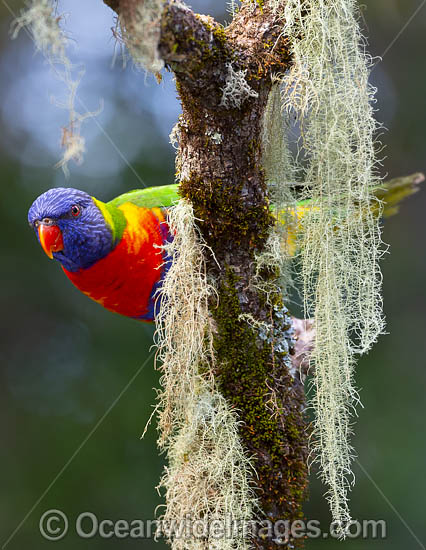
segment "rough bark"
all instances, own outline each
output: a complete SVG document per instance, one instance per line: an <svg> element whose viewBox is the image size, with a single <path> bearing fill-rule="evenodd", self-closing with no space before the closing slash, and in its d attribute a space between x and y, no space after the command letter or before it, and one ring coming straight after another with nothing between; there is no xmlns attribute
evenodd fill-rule
<svg viewBox="0 0 426 550"><path fill-rule="evenodd" d="M210 17L197 15L179 2L165 2L159 51L167 67L174 72L183 112L178 123L179 141L177 172L181 194L192 202L203 235L216 257L209 259L209 270L218 283L219 299L210 307L217 326L215 345L220 387L229 402L238 409L242 422L241 437L256 462L258 493L263 513L268 520L292 520L303 518L302 503L306 497L307 475L307 438L304 414L305 397L302 383L291 367L290 353L294 353L290 318L278 290L268 297L256 287L256 255L262 251L273 222L270 210L262 163L261 139L263 117L274 72L284 72L290 62L286 41L281 35L282 25L267 8L244 4L229 27L224 28ZM223 94L232 71L243 75L252 92L233 104L223 105ZM256 547L264 550L300 546L301 540L280 541L261 535L254 540ZM127 9L132 0L107 0L107 4L117 11ZM264 279L274 284L277 274L271 270L261 273ZM257 322L272 324L273 330L265 334Z"/></svg>

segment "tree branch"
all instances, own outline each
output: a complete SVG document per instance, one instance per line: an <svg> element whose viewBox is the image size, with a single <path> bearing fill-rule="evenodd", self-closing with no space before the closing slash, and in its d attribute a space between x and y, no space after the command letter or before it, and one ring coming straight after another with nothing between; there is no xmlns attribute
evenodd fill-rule
<svg viewBox="0 0 426 550"><path fill-rule="evenodd" d="M286 39L281 34L282 26L269 8L244 3L229 27L224 28L209 17L196 15L179 2L169 1L164 4L160 22L161 30L157 50L167 67L174 71L183 111L178 124L179 147L176 166L181 195L191 202L204 239L216 258L207 258L209 273L216 281L218 300L211 304L211 314L217 324L214 344L218 386L230 405L239 412L241 423L239 434L249 455L255 458L257 494L265 518L272 522L283 520L291 522L303 517L302 504L306 496L307 478L307 438L304 388L299 376L295 376L290 354L295 344L289 316L278 288L267 295L257 287L257 256L264 248L273 222L262 164L262 133L265 110L274 72L285 72L290 62ZM259 535L254 540L255 547L264 550L294 548L304 543L299 539L280 540ZM141 0L107 1L125 21ZM263 280L276 285L277 273L271 269L263 269ZM266 334L258 327L268 327Z"/></svg>
<svg viewBox="0 0 426 550"><path fill-rule="evenodd" d="M217 83L218 87L223 86L227 63L232 63L237 70L247 70L248 80L262 78L275 71L285 70L289 62L288 44L282 32L279 20L268 7L253 9L252 5L243 5L230 25L225 28L209 16L196 14L184 4L176 0L167 0L164 4L161 20L161 34L158 46L159 53L165 64L175 72L186 75L199 83L205 80L210 81L212 76L211 70L216 68L214 75L221 77ZM143 6L145 0L102 0L122 18L125 24L133 18L136 6Z"/></svg>

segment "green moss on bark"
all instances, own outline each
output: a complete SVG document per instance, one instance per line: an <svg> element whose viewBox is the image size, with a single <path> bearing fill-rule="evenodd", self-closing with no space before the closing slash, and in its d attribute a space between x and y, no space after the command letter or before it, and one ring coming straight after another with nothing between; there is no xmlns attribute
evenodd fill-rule
<svg viewBox="0 0 426 550"><path fill-rule="evenodd" d="M241 435L248 450L257 457L256 463L261 503L267 518L273 521L283 519L292 521L303 517L301 504L306 494L306 448L301 442L305 441L305 422L303 412L303 388L289 373L289 352L273 353L274 338L260 338L258 331L239 318L243 312L238 293L239 277L228 267L219 292L218 306L212 310L217 326L215 345L217 362L220 367L218 374L221 390L230 403L237 408L243 421ZM275 307L270 308L273 324L278 321L274 312L283 311L281 297L277 294ZM291 322L288 316L284 315L278 331L283 334L291 328ZM271 392L276 388L281 388L281 393L275 395L275 406L267 406L271 401Z"/></svg>

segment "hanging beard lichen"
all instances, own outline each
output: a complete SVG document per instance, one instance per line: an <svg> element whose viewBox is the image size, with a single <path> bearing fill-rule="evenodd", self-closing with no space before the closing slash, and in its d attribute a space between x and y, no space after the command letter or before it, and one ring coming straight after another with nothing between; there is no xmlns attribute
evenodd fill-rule
<svg viewBox="0 0 426 550"><path fill-rule="evenodd" d="M282 107L297 117L301 130L301 142L305 163L297 168L302 169L304 189L299 199L311 198L310 207L299 220L299 247L302 267L301 274L306 317L315 316L316 341L311 360L315 393L312 404L315 414L312 438L312 455L321 466L321 477L328 487L327 496L333 517L343 537L350 517L347 501L347 493L353 478L351 470L352 450L350 445L351 425L350 413L359 400L353 381L355 355L367 352L384 328L381 304L381 277L379 261L381 255L380 204L374 209L370 207L375 198L369 189L377 183L374 135L377 128L372 109L374 91L368 84L369 60L364 51L364 42L358 26L356 3L352 0L270 0L269 5L282 15L284 30L289 39L293 65L283 80L282 103L272 108L277 120ZM285 200L288 190L289 168L280 180ZM284 162L290 162L286 148ZM268 177L268 159L266 155L266 172ZM281 148L276 144L275 153Z"/></svg>
<svg viewBox="0 0 426 550"><path fill-rule="evenodd" d="M147 70L155 73L159 71L164 67L164 63L159 54L158 49L161 32L161 18L164 5L164 0L121 0L120 5L119 25L121 29L121 36L136 66L141 67Z"/></svg>
<svg viewBox="0 0 426 550"><path fill-rule="evenodd" d="M162 520L162 531L174 549L196 550L215 548L219 550L247 550L248 544L244 527L250 523L256 503L251 487L252 467L239 438L237 417L216 387L213 374L214 362L211 319L208 310L208 302L216 293L207 280L201 238L195 228L192 206L182 199L171 211L168 219L174 240L165 246L165 251L173 261L162 286L160 315L156 318L158 354L157 358L162 364L159 425L160 435L159 444L161 449L166 449L169 462L160 484L166 491L166 505ZM222 530L226 524L233 526L232 532L219 536L211 530L215 526ZM185 519L189 528L180 533L172 528L180 529Z"/></svg>
<svg viewBox="0 0 426 550"><path fill-rule="evenodd" d="M62 27L66 15L58 13L58 0L28 0L27 7L12 24L12 39L16 38L22 29L26 29L34 44L36 51L42 53L57 79L63 83L67 90L65 102L54 102L58 107L66 109L69 113L68 124L62 128L61 146L64 150L62 158L55 167L61 167L66 176L69 176L68 164L72 160L78 164L82 164L85 151L85 139L81 134L82 125L87 119L98 115L102 110L102 103L98 111L92 112L88 111L81 113L77 110L77 91L84 73L84 69L73 64L68 56L69 39Z"/></svg>

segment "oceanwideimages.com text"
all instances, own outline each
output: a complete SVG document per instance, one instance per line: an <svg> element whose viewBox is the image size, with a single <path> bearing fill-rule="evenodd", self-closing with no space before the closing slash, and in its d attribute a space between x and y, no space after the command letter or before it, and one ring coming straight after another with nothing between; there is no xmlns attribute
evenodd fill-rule
<svg viewBox="0 0 426 550"><path fill-rule="evenodd" d="M277 544L285 544L292 539L306 538L310 539L327 538L341 538L341 531L338 524L333 522L324 529L320 521L315 519L290 521L286 520L280 520L273 522L268 520L258 521L239 521L234 518L224 519L200 519L186 518L182 520L166 521L159 519L152 520L132 519L133 520L100 518L92 512L87 511L80 513L76 518L69 518L62 510L52 509L43 513L39 522L40 534L46 539L51 541L60 540L71 532L83 539L91 539L96 537L104 539L157 539L161 538L172 539L232 539L256 537L273 540ZM385 539L387 534L386 523L383 519L369 519L360 521L353 520L345 528L345 537L352 539Z"/></svg>

